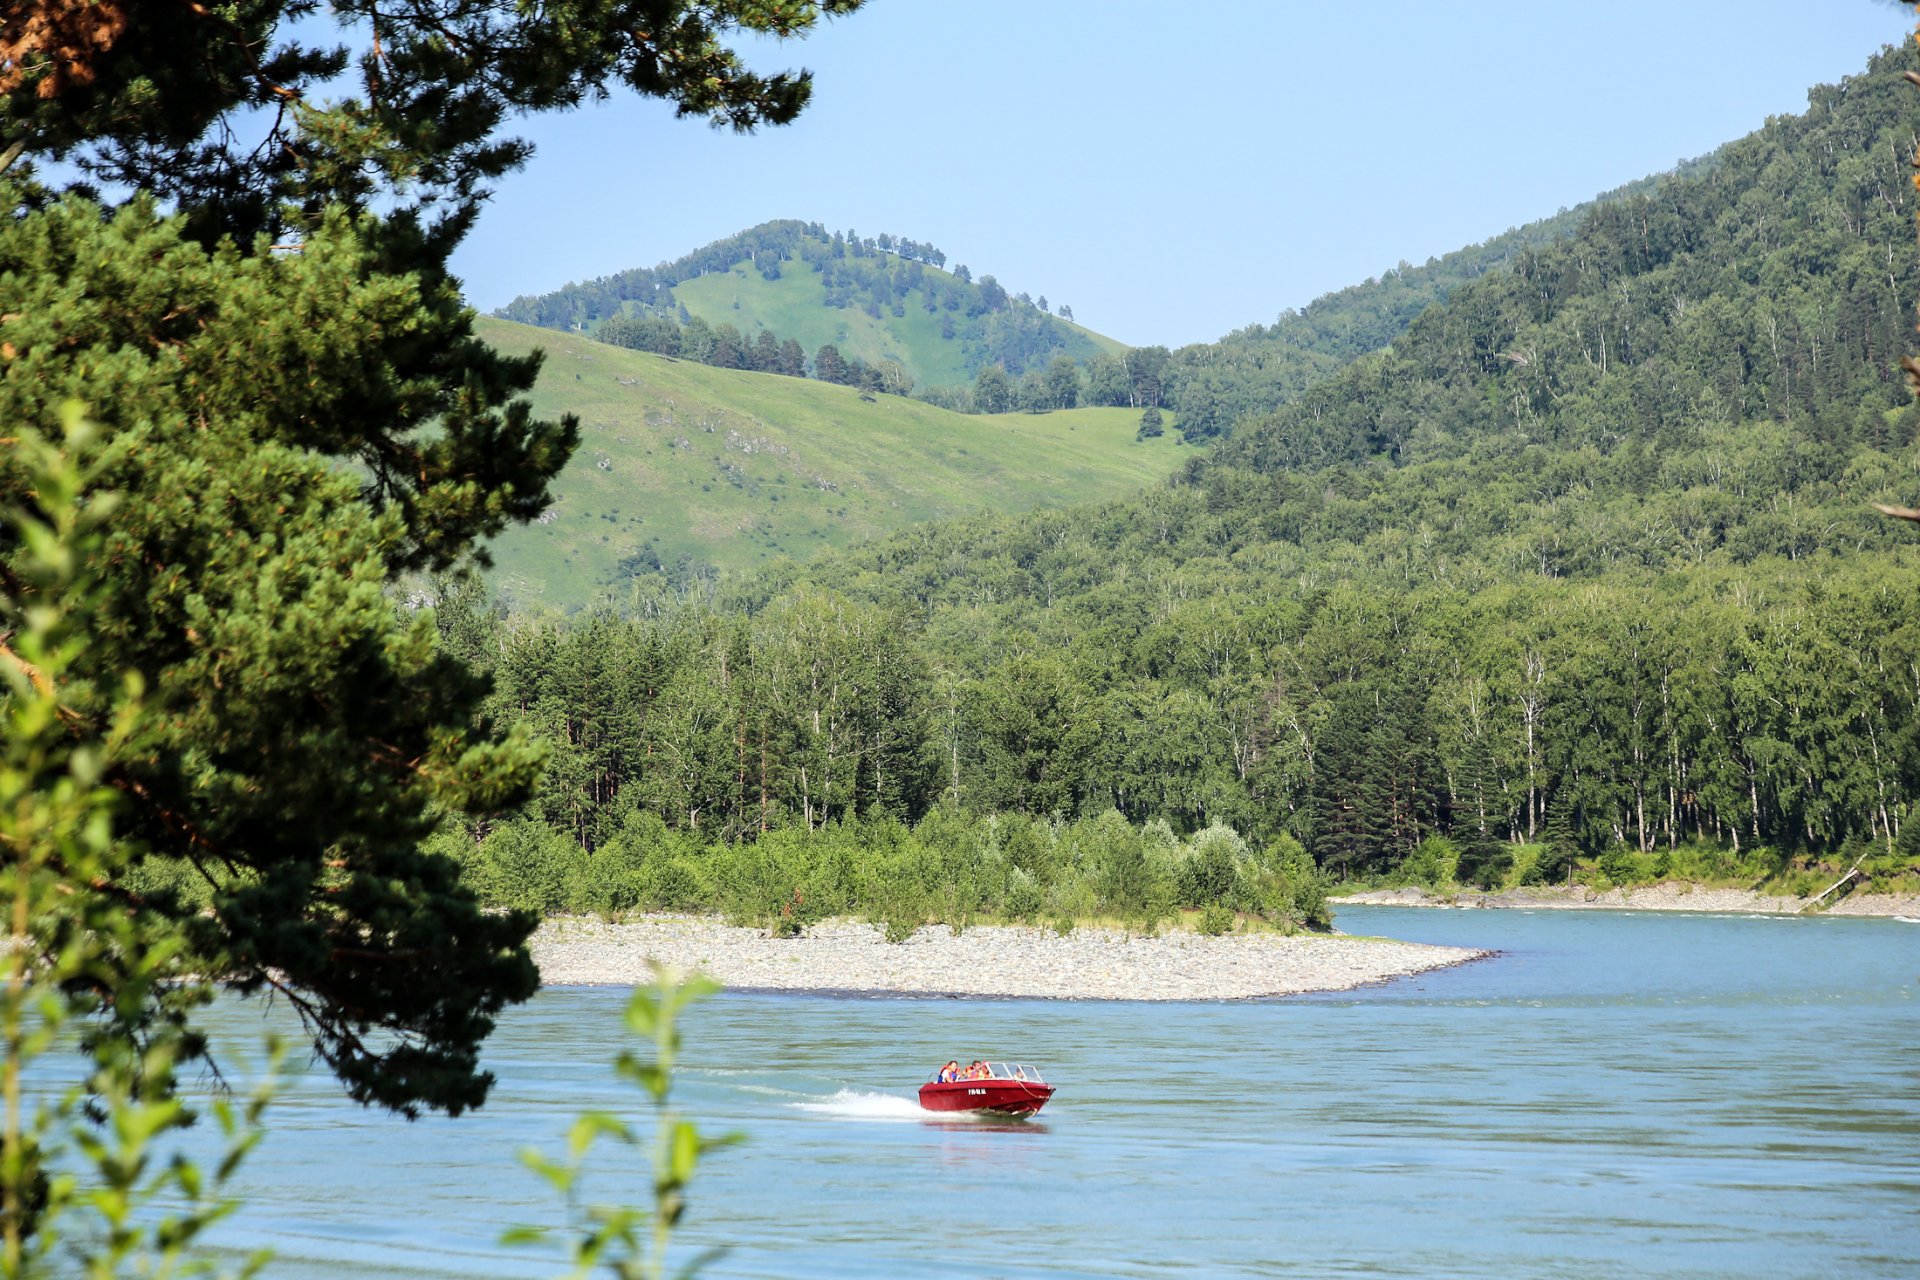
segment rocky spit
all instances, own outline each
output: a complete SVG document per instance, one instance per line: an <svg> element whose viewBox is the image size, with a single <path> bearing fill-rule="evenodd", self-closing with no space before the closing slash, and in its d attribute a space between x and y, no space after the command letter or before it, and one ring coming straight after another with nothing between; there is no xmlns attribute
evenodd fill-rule
<svg viewBox="0 0 1920 1280"><path fill-rule="evenodd" d="M1047 928L973 926L957 937L945 926L923 928L904 942L890 945L872 924L836 921L817 925L800 938L787 939L701 917L651 916L621 924L574 918L547 921L532 939L532 954L547 985L629 985L650 980L650 962L705 973L732 989L1152 1001L1226 1000L1343 990L1480 959L1493 953L1480 950L1341 936L1284 936L1260 933L1207 936L1177 931L1150 938L1102 929L1077 929L1064 937Z"/></svg>
<svg viewBox="0 0 1920 1280"><path fill-rule="evenodd" d="M1772 914L1796 914L1813 905L1811 898L1767 894L1736 887L1710 887L1671 882L1657 885L1600 891L1583 886L1526 888L1492 893L1466 890L1450 895L1436 895L1418 888L1370 890L1331 899L1337 905L1372 905L1541 909L1597 909ZM1887 916L1920 918L1920 896L1855 893L1842 898L1821 910L1821 914L1844 916Z"/></svg>

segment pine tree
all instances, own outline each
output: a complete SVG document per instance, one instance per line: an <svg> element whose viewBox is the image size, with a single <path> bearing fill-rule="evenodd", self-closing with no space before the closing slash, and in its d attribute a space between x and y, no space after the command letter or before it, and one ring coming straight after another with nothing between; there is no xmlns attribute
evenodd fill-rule
<svg viewBox="0 0 1920 1280"><path fill-rule="evenodd" d="M345 46L367 43L374 6L342 0L292 26L293 0L233 6L69 5L89 38L67 50L60 20L26 29L0 73L0 313L6 324L0 419L46 429L69 399L86 403L104 432L96 483L125 494L106 534L91 635L75 666L81 686L141 677L150 714L106 781L123 797L122 830L145 863L139 885L74 883L76 894L111 894L152 940L180 939L182 968L243 993L273 990L301 1016L319 1054L357 1099L407 1112L476 1106L490 1087L477 1055L498 1011L535 990L527 915L483 912L456 880L457 864L421 848L444 810L496 811L528 793L543 754L524 734L495 739L475 718L486 684L439 647L432 617L397 618L386 591L399 575L485 562L484 539L540 512L579 435L573 420L538 421L526 400L540 359L502 357L480 342L447 264L494 182L525 161L528 146L495 135L511 111L565 109L609 87L625 87L740 129L792 120L810 94L807 76L750 73L725 42L736 33L798 33L861 0L763 4L669 0L641 23L579 0L516 11L494 4L379 12L379 56L349 69ZM27 165L55 157L63 175L128 193L115 209L46 189ZM33 608L19 537L0 533L0 592ZM148 1035L157 998L114 1002L112 1033ZM32 498L17 450L0 451L0 507ZM99 733L99 707L73 706L75 734ZM303 108L256 118L264 88ZM309 23L339 25L340 52ZM113 990L118 975L106 964L92 977Z"/></svg>

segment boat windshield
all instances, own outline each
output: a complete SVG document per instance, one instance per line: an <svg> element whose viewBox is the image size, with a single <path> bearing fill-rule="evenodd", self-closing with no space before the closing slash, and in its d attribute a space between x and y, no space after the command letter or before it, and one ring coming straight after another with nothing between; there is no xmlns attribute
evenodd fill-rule
<svg viewBox="0 0 1920 1280"><path fill-rule="evenodd" d="M992 1062L988 1064L990 1078L1043 1083L1043 1076L1039 1069L1030 1065L1019 1063Z"/></svg>
<svg viewBox="0 0 1920 1280"><path fill-rule="evenodd" d="M1039 1068L1029 1064L1002 1062L987 1062L985 1065L990 1079L1037 1083L1041 1084L1045 1083L1043 1075ZM929 1077L929 1082L938 1082L940 1073L936 1072ZM966 1078L963 1071L960 1082L964 1083Z"/></svg>

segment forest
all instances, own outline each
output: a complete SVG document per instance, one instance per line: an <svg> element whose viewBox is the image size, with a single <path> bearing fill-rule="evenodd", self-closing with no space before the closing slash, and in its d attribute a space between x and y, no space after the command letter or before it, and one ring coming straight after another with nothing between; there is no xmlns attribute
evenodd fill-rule
<svg viewBox="0 0 1920 1280"><path fill-rule="evenodd" d="M623 838L734 849L782 832L864 831L1039 824L1052 848L1083 823L1107 820L1174 844L1226 828L1250 850L1295 841L1329 878L1449 875L1465 882L1597 876L1816 874L1857 861L1886 876L1919 867L1920 611L1911 531L1867 506L1916 489L1915 410L1897 367L1916 293L1906 91L1892 55L1699 166L1596 207L1560 240L1516 247L1507 266L1455 284L1396 340L1240 427L1165 487L1101 506L928 525L805 565L677 592L643 583L630 616L536 623L498 618L472 590L442 606L442 625L497 679L493 713L550 741L554 760L524 821L565 836L584 858ZM1072 897L1074 874L1042 869L1043 889ZM1138 908L1095 892L1080 897L1105 911ZM481 852L499 837L474 828L461 837ZM1249 883L1265 863L1251 853L1237 861Z"/></svg>

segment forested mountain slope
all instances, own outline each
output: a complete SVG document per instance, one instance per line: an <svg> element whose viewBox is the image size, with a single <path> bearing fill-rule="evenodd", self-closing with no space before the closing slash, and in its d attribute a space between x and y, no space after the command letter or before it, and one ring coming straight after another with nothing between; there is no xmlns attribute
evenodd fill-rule
<svg viewBox="0 0 1920 1280"><path fill-rule="evenodd" d="M481 319L477 331L495 349L516 355L543 347L548 359L531 399L540 414L578 413L582 420L582 446L554 484L555 504L538 523L512 528L493 542L494 582L514 607L581 607L600 597L627 600L635 576L682 580L694 570L751 568L784 556L801 559L920 521L988 510L1007 513L1112 496L1164 479L1190 454L1173 434L1137 441L1139 412L1091 407L1039 415L964 416L901 397L758 373L710 368L494 319Z"/></svg>
<svg viewBox="0 0 1920 1280"><path fill-rule="evenodd" d="M1913 106L1890 67L1905 51L1880 59L1873 73L1813 92L1811 109L1724 149L1709 172L1599 207L1573 239L1522 252L1510 268L1456 293L1450 305L1424 313L1387 353L1368 358L1241 435L1222 462L1269 471L1385 457L1401 464L1463 457L1489 441L1611 453L1623 445L1661 452L1691 449L1718 424L1791 423L1812 447L1841 450L1906 442L1887 414L1908 404L1895 366L1911 339L1915 270L1910 185Z"/></svg>
<svg viewBox="0 0 1920 1280"><path fill-rule="evenodd" d="M829 345L837 357L877 367L897 366L909 386L946 387L969 383L981 367L997 364L1015 376L1064 355L1078 362L1124 350L1124 345L1072 323L1070 306L1053 313L1046 299L1011 293L988 274L976 279L962 263L946 271L946 254L932 246L890 235L872 237L826 230L818 224L785 220L761 224L659 267L630 270L537 296L519 298L496 313L503 318L540 326L594 332L613 320L628 328L648 322L674 327L698 319L706 332L728 326L736 343L751 346L768 334L776 343L796 342L810 363ZM644 331L601 335L625 345L660 351Z"/></svg>
<svg viewBox="0 0 1920 1280"><path fill-rule="evenodd" d="M1416 266L1404 262L1373 279L1322 296L1297 311L1286 311L1271 325L1252 324L1214 342L1190 345L1173 352L1167 368L1165 403L1178 410L1189 439L1206 439L1225 434L1242 418L1271 411L1360 356L1381 350L1398 339L1419 315L1460 286L1506 268L1525 253L1575 233L1599 206L1649 193L1671 178L1708 171L1717 157L1679 165L1673 173L1643 179L1566 210Z"/></svg>
<svg viewBox="0 0 1920 1280"><path fill-rule="evenodd" d="M1510 269L1461 284L1395 342L1239 432L1164 488L1102 505L927 525L751 581L731 603L564 634L520 634L502 660L528 716L576 726L620 722L619 741L577 735L539 810L589 847L636 812L708 836L889 814L916 821L947 802L969 812L1163 819L1180 832L1222 821L1261 839L1298 835L1324 868L1361 873L1432 860L1450 837L1467 876L1497 876L1512 858L1548 877L1581 854L1657 871L1666 857L1846 859L1874 852L1890 867L1920 863L1920 568L1911 528L1874 515L1867 501L1920 495L1915 414L1896 370L1919 290L1908 161L1918 109L1900 75L1912 55L1889 51L1862 76L1813 91L1806 114L1775 120L1701 169L1592 212L1571 238L1519 252ZM626 680L656 691L624 710L602 693ZM553 660L594 678L540 682Z"/></svg>

